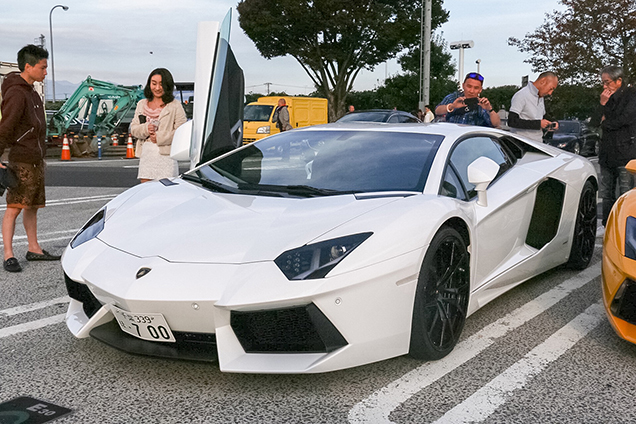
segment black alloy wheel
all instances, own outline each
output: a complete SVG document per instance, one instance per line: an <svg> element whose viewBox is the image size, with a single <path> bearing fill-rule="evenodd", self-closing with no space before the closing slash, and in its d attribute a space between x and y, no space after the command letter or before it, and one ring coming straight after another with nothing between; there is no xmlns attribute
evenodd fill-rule
<svg viewBox="0 0 636 424"><path fill-rule="evenodd" d="M593 255L596 241L597 217L596 189L588 179L583 187L580 198L570 255L567 265L569 268L578 270L585 269L589 264Z"/></svg>
<svg viewBox="0 0 636 424"><path fill-rule="evenodd" d="M430 360L440 359L451 352L459 340L466 318L470 290L469 255L466 243L457 230L445 226L434 237L425 256L418 280L414 304L409 355L417 359Z"/></svg>

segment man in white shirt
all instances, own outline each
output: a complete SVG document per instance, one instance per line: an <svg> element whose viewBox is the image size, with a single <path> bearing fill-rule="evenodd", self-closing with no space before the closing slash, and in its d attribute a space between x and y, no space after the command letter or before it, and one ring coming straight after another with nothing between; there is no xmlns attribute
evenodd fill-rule
<svg viewBox="0 0 636 424"><path fill-rule="evenodd" d="M512 99L510 111L508 119L508 125L513 133L517 133L539 142L543 142L543 130L553 131L558 129L558 122L553 122L542 118L545 116L544 96L551 95L558 84L558 79L555 73L548 71L540 74L536 81L530 83L516 92Z"/></svg>

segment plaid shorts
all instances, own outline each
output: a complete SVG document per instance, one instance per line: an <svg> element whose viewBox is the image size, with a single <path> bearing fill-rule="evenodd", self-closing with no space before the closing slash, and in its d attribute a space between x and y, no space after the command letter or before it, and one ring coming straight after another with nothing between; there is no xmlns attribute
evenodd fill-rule
<svg viewBox="0 0 636 424"><path fill-rule="evenodd" d="M24 209L33 208L41 208L45 206L45 162L36 165L16 162L10 162L9 167L14 170L19 182L17 187L7 189L6 203L8 207Z"/></svg>

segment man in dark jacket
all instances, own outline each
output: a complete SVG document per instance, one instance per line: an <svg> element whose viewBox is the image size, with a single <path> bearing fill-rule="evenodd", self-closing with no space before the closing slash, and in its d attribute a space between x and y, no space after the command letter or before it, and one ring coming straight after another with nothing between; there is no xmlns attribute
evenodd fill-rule
<svg viewBox="0 0 636 424"><path fill-rule="evenodd" d="M601 72L601 77L604 89L600 96L600 106L592 120L591 125L600 123L602 130L602 139L600 144L599 161L601 176L600 197L602 198L603 208L602 224L605 225L612 207L617 198L616 192L617 184L620 195L635 187L632 175L624 168L631 159L636 159L636 89L627 86L624 81L623 70L615 66L606 66Z"/></svg>
<svg viewBox="0 0 636 424"><path fill-rule="evenodd" d="M1 106L2 118L0 122L0 154L9 146L9 167L14 170L18 178L18 186L7 190L7 207L2 222L2 231L4 250L3 268L8 272L21 272L21 266L14 256L12 244L17 216L24 210L23 222L28 242L27 260L59 260L60 256L52 255L42 249L37 240L37 210L45 205L44 180L44 165L46 129L46 119L42 100L33 87L34 82L43 81L47 73L47 64L48 52L40 47L33 45L27 45L18 52L18 64L20 71L8 75L2 85L3 98ZM0 167L6 167L0 163Z"/></svg>

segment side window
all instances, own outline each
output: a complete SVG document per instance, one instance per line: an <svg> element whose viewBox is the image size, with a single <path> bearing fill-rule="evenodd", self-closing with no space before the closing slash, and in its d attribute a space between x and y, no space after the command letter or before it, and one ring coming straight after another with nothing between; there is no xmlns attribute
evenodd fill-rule
<svg viewBox="0 0 636 424"><path fill-rule="evenodd" d="M449 164L446 169L440 190L439 194L443 196L454 198L465 201L468 200L466 194L462 185L458 177L456 172L451 164Z"/></svg>
<svg viewBox="0 0 636 424"><path fill-rule="evenodd" d="M502 147L490 138L485 136L481 137L475 137L463 140L455 147L449 160L456 170L460 179L467 191L469 198L473 198L477 194L474 189L474 185L468 181L467 168L473 161L482 156L488 157L497 163L500 167L497 178L512 166L511 165Z"/></svg>
<svg viewBox="0 0 636 424"><path fill-rule="evenodd" d="M386 121L389 123L400 123L400 119L399 115L393 115Z"/></svg>

